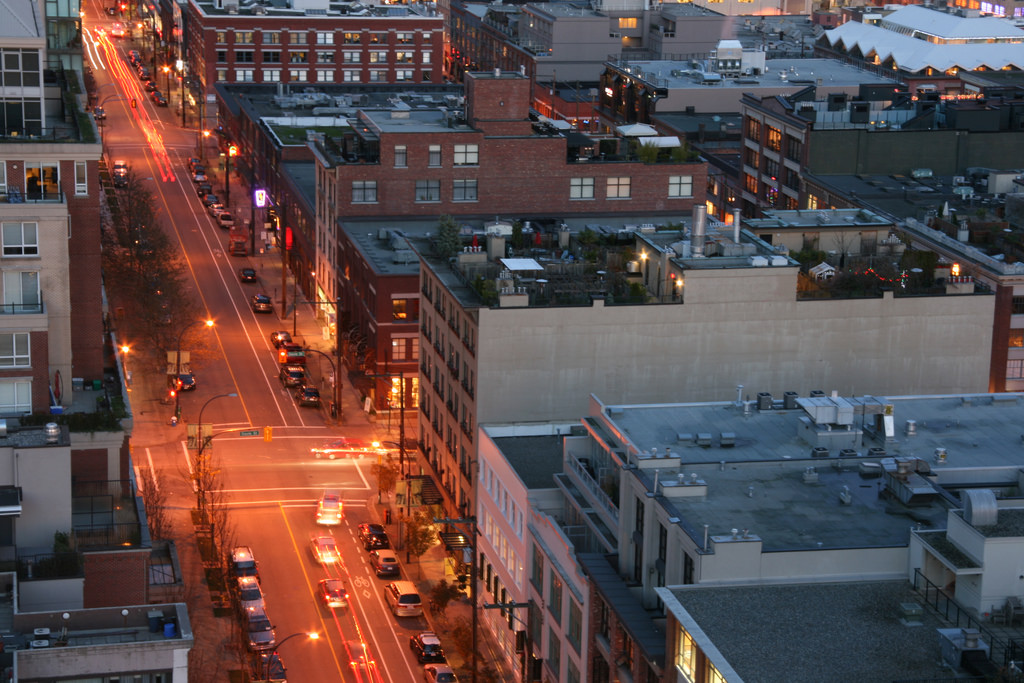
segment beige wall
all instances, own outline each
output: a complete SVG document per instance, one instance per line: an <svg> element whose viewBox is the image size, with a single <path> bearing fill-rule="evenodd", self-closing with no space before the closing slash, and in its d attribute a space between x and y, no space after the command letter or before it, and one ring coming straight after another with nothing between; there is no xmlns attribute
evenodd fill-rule
<svg viewBox="0 0 1024 683"><path fill-rule="evenodd" d="M0 483L22 487L22 511L15 523L15 541L21 554L52 552L55 531L69 532L71 528L71 494L70 449L66 446L16 449L18 448L0 448Z"/></svg>
<svg viewBox="0 0 1024 683"><path fill-rule="evenodd" d="M599 299L590 307L511 309L481 309L477 358L477 423L561 419L570 419L586 414L588 394L595 393L606 403L644 403L733 400L737 383L746 386L745 393L796 391L805 396L812 389L837 390L841 395L982 392L987 390L994 297L980 295L846 300L796 301L796 267L686 271L684 305L606 306Z"/></svg>

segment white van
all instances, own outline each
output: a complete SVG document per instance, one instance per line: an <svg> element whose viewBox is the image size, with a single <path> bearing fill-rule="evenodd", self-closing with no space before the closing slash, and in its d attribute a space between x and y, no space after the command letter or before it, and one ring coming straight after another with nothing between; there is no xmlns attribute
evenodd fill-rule
<svg viewBox="0 0 1024 683"><path fill-rule="evenodd" d="M384 591L385 599L394 615L398 617L416 617L422 615L422 608L421 599L412 581L397 581L387 585Z"/></svg>

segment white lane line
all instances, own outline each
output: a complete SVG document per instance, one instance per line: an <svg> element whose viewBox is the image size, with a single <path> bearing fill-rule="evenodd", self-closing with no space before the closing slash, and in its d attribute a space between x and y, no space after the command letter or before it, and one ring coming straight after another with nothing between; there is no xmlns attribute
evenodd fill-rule
<svg viewBox="0 0 1024 683"><path fill-rule="evenodd" d="M180 443L189 473L189 478L193 491L197 491L196 483L193 469L189 452L187 448L186 443L183 441L178 443Z"/></svg>
<svg viewBox="0 0 1024 683"><path fill-rule="evenodd" d="M155 466L152 458L150 449L147 447L145 450L150 470L150 474L155 490L159 492L159 484L155 472Z"/></svg>

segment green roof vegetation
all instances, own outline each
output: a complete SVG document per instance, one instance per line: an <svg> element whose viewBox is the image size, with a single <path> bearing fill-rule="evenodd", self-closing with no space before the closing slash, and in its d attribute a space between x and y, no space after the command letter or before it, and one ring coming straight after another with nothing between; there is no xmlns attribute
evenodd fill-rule
<svg viewBox="0 0 1024 683"><path fill-rule="evenodd" d="M287 126L275 125L271 128L284 145L293 145L304 144L307 140L307 132L311 131L324 134L327 138L336 137L352 130L351 126L317 126L313 127L299 126Z"/></svg>

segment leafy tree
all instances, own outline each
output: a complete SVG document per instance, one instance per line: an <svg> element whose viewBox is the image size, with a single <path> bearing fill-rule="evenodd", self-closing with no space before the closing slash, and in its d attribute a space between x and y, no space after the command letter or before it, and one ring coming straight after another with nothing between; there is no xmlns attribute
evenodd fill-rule
<svg viewBox="0 0 1024 683"><path fill-rule="evenodd" d="M440 216L438 236L435 244L435 248L440 256L444 258L453 258L461 249L461 241L459 235L459 228L455 220L449 215Z"/></svg>
<svg viewBox="0 0 1024 683"><path fill-rule="evenodd" d="M389 495L394 491L399 475L399 467L389 453L383 462L371 465L371 473L378 478L378 489L380 493Z"/></svg>
<svg viewBox="0 0 1024 683"><path fill-rule="evenodd" d="M524 226L522 222L518 220L515 220L512 225L511 244L517 249L523 249L523 230Z"/></svg>
<svg viewBox="0 0 1024 683"><path fill-rule="evenodd" d="M407 554L419 558L434 544L435 534L433 527L433 515L427 510L421 508L405 519L406 524L405 533L405 539Z"/></svg>
<svg viewBox="0 0 1024 683"><path fill-rule="evenodd" d="M636 153L640 162L647 163L654 163L657 161L659 153L659 149L656 145L649 143L641 143L637 146Z"/></svg>

